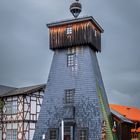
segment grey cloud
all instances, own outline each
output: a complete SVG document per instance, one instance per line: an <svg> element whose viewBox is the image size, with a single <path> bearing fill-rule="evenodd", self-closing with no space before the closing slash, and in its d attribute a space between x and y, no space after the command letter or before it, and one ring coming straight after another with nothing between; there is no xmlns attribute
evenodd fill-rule
<svg viewBox="0 0 140 140"><path fill-rule="evenodd" d="M0 0L0 84L19 87L23 86L27 86L35 84L43 83L47 82L47 78L49 71L51 63L53 53L49 49L49 45L48 30L46 27L46 23L53 21L70 18L73 18L69 10L69 5L73 0L68 1L62 0L42 0L41 1L35 0L26 0L22 1L16 0ZM105 0L80 0L83 5L83 10L80 16L88 15L92 15L103 27L105 31L102 38L102 52L98 56L100 66L105 86L109 99L110 103L117 103L129 105L134 105L140 107L139 98L140 100L140 79L139 81L140 73L140 46L139 48L140 40L140 4L139 0L119 0L115 1L109 0L103 1Z"/></svg>

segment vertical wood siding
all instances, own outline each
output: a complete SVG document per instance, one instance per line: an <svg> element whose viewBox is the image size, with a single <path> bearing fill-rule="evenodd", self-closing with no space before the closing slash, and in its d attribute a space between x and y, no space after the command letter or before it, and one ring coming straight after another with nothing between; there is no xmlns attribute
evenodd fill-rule
<svg viewBox="0 0 140 140"><path fill-rule="evenodd" d="M50 29L50 49L54 49L63 48L74 46L83 45L90 45L96 52L101 51L101 34L99 30L97 30L93 24L89 21L84 22L69 24L71 25L67 25L52 27ZM72 34L67 34L67 29L68 27L72 27ZM97 35L95 37L95 30L97 31Z"/></svg>

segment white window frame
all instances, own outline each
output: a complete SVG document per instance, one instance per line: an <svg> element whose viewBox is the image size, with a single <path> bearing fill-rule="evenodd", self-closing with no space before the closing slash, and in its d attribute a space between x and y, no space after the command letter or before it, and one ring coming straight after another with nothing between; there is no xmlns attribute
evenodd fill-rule
<svg viewBox="0 0 140 140"><path fill-rule="evenodd" d="M76 54L74 53L70 53L72 54L68 54L67 57L67 66L70 67L75 66L76 60Z"/></svg>
<svg viewBox="0 0 140 140"><path fill-rule="evenodd" d="M70 104L74 103L75 89L66 89L65 92L65 102L66 104Z"/></svg>
<svg viewBox="0 0 140 140"><path fill-rule="evenodd" d="M66 32L67 35L71 35L72 33L72 27L70 26L71 27L67 27Z"/></svg>
<svg viewBox="0 0 140 140"><path fill-rule="evenodd" d="M16 114L17 112L17 100L10 100L12 101L7 101L5 105L6 109L6 114Z"/></svg>
<svg viewBox="0 0 140 140"><path fill-rule="evenodd" d="M17 129L7 129L6 132L6 139L9 140L17 140Z"/></svg>

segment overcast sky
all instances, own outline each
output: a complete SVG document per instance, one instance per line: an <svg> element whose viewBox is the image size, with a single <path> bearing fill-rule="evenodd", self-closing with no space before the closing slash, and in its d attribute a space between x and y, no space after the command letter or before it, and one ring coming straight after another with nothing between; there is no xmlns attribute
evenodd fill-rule
<svg viewBox="0 0 140 140"><path fill-rule="evenodd" d="M3 85L18 87L28 86L37 84L46 83L52 59L53 53L49 49L48 34L48 30L45 25L50 22L65 19L73 18L69 11L69 7L72 1L73 0L4 0L0 0L0 84ZM140 108L140 0L80 0L83 6L83 10L80 16L90 15L94 17L104 29L105 31L102 37L102 52L98 56L99 64L101 69L102 75L109 100L110 103L116 103L125 105L136 106Z"/></svg>

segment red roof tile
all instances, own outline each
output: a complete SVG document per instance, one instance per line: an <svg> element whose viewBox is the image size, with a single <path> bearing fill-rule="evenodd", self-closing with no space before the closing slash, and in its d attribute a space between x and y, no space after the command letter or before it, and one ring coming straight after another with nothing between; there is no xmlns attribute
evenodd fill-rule
<svg viewBox="0 0 140 140"><path fill-rule="evenodd" d="M134 122L140 122L140 109L139 109L135 107L126 106L113 104L110 104L110 108L115 111L122 115L128 119Z"/></svg>

